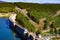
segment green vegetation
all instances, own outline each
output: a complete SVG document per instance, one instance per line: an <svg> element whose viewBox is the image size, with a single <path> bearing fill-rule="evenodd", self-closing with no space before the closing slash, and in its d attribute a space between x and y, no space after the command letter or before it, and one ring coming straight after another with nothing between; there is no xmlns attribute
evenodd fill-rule
<svg viewBox="0 0 60 40"><path fill-rule="evenodd" d="M54 27L60 27L60 15L59 15L55 17L54 18L54 25L53 23Z"/></svg>
<svg viewBox="0 0 60 40"><path fill-rule="evenodd" d="M57 30L53 28L57 28L60 27L60 14L59 16L51 17L55 15L58 10L60 10L60 4L40 4L26 3L16 3L18 7L22 8L23 9L27 9L28 14L27 12L28 17L30 18L35 22L36 22L38 25L41 18L46 18L46 21L44 27L45 25L45 29L47 29L49 25L50 28L50 24L49 24L53 19L54 23L52 23L53 27L50 31L50 33L54 34L57 34L59 32L60 33L58 30ZM17 19L16 19L18 23L22 25L22 26L26 28L30 31L35 31L35 27L29 22L29 19L27 19L27 17L26 17L22 14L19 12L17 12ZM15 12L16 11L15 8L16 5L13 3L1 3L0 6L1 4L0 9L1 14L2 13L13 12L14 11ZM37 33L41 33L40 27L39 29L38 27ZM42 30L43 30L43 29L42 28ZM57 33L55 33L55 32L56 32Z"/></svg>
<svg viewBox="0 0 60 40"><path fill-rule="evenodd" d="M15 9L15 7L13 3L0 3L0 12L2 13L13 12Z"/></svg>
<svg viewBox="0 0 60 40"><path fill-rule="evenodd" d="M60 34L60 28L58 31L58 34Z"/></svg>
<svg viewBox="0 0 60 40"><path fill-rule="evenodd" d="M50 31L51 34L60 34L60 29L54 28L53 27Z"/></svg>
<svg viewBox="0 0 60 40"><path fill-rule="evenodd" d="M52 28L50 31L51 34L58 34L58 30L56 28Z"/></svg>
<svg viewBox="0 0 60 40"><path fill-rule="evenodd" d="M22 22L22 26L23 26L29 30L29 31L33 31L34 32L35 31L35 27L31 24L27 18L19 12L17 12L17 19L16 20L21 24Z"/></svg>
<svg viewBox="0 0 60 40"><path fill-rule="evenodd" d="M52 23L53 27L53 29L50 31L53 35L54 31L56 31L54 28L56 28L60 27L60 16L53 17L51 17L55 15L58 10L60 10L60 4L39 4L27 3L16 3L17 5L18 6L23 9L27 9L28 13L27 15L34 21L39 24L40 19L42 18L46 18L46 24L45 22L46 26L45 24L46 28L51 24L49 24L53 19L54 23ZM39 32L40 28L39 28L38 32L37 33L41 32L40 30Z"/></svg>
<svg viewBox="0 0 60 40"><path fill-rule="evenodd" d="M53 40L60 40L60 37L55 37L53 38L51 39Z"/></svg>
<svg viewBox="0 0 60 40"><path fill-rule="evenodd" d="M53 16L55 13L56 15L56 12L60 9L59 5L60 6L59 4L39 4L27 3L17 3L17 6L18 4L20 8L24 8L27 9L27 10L30 15L31 16L35 19L32 20L36 19L35 22L39 23L39 19L42 18L46 17L47 18L47 22L50 22L52 18L50 17Z"/></svg>

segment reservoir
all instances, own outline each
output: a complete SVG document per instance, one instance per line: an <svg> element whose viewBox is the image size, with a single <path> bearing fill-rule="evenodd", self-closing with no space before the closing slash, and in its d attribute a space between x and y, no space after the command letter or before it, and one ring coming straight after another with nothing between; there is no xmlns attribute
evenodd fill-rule
<svg viewBox="0 0 60 40"><path fill-rule="evenodd" d="M0 18L0 40L20 40L22 39L17 36L19 35L15 35L17 34L11 29L9 25L10 23L8 18Z"/></svg>

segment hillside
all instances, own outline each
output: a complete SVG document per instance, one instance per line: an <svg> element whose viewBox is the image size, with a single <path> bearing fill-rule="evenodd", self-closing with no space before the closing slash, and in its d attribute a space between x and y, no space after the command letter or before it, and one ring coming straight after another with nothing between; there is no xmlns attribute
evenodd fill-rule
<svg viewBox="0 0 60 40"><path fill-rule="evenodd" d="M55 31L53 33L53 34L57 33L55 32L56 30L59 35L60 33L58 30L60 29L60 4L38 4L28 3L24 3L18 2L20 3L0 3L1 7L0 5L0 13L6 13L13 12L17 13L17 17L16 21L21 25L26 28L30 31L40 33L51 33L51 31ZM53 30L51 30L51 29L52 29Z"/></svg>
<svg viewBox="0 0 60 40"><path fill-rule="evenodd" d="M60 4L33 4L33 3L15 3L17 7L22 9L26 9L26 10L28 13L26 14L30 19L33 20L33 22L37 23L39 25L38 30L37 30L38 32L42 30L45 30L44 32L46 31L47 32L46 30L50 30L51 31L50 29L54 29L55 30L55 27L58 32L58 28L60 29L60 25L59 24L60 24L60 12L58 13L59 10L60 10ZM23 24L25 24L22 20ZM20 20L19 18L17 20ZM27 23L26 25L28 25ZM29 21L31 23L31 22ZM34 25L32 24L34 26ZM20 12L21 12L21 11ZM24 14L23 14L24 15ZM58 15L57 15L58 14ZM45 20L44 19L45 19ZM41 21L42 20L42 21ZM25 26L25 25L24 25ZM36 28L37 28L37 27ZM55 32L54 33L55 33Z"/></svg>
<svg viewBox="0 0 60 40"><path fill-rule="evenodd" d="M15 7L13 3L9 3L3 2L5 3L0 3L0 11L1 13L12 12L14 11L14 7Z"/></svg>

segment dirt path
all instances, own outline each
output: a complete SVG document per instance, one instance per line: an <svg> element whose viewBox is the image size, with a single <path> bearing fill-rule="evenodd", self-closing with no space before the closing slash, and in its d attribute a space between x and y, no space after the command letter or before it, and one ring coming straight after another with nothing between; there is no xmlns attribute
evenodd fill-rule
<svg viewBox="0 0 60 40"><path fill-rule="evenodd" d="M39 25L42 29L43 28L45 23L43 22L47 19L45 18L41 18L39 22Z"/></svg>
<svg viewBox="0 0 60 40"><path fill-rule="evenodd" d="M59 12L58 10L54 16L51 17L54 17L60 15L60 9Z"/></svg>
<svg viewBox="0 0 60 40"><path fill-rule="evenodd" d="M27 13L28 13L26 9L21 9L17 7L14 8L19 11L23 14L23 15L27 17L32 25L36 28L36 31L38 29L39 25L28 17Z"/></svg>
<svg viewBox="0 0 60 40"><path fill-rule="evenodd" d="M58 11L57 11L55 15L52 16L53 18L59 15L60 15L60 10ZM49 26L50 25L51 25L53 21L52 19L49 23L48 28ZM43 32L50 31L50 27L48 30L43 31ZM60 29L60 28L57 28L57 30Z"/></svg>
<svg viewBox="0 0 60 40"><path fill-rule="evenodd" d="M26 9L22 9L18 7L15 7L16 10L20 11L23 15L27 17L32 25L36 28L36 30L40 27L44 28L42 27L44 27L44 22L43 21L47 19L45 18L41 18L39 22L39 24L38 24L32 20L27 16L27 12L28 13ZM60 9L59 12L58 10L54 16L51 17L54 17L60 15ZM43 32L49 31L51 29L46 29L48 30L43 30ZM49 23L49 26L52 22L52 19Z"/></svg>
<svg viewBox="0 0 60 40"><path fill-rule="evenodd" d="M17 7L14 8L19 11L23 14L23 15L27 17L32 25L36 28L37 31L39 27L43 28L44 26L44 22L43 21L47 19L45 18L41 18L39 22L39 24L38 24L29 18L26 14L28 13L26 9L21 9ZM46 31L46 30L45 29L45 31Z"/></svg>
<svg viewBox="0 0 60 40"><path fill-rule="evenodd" d="M56 16L60 15L60 10L58 11L57 11L55 15L52 16L52 18L56 17ZM50 25L51 25L54 19L50 21L49 24Z"/></svg>

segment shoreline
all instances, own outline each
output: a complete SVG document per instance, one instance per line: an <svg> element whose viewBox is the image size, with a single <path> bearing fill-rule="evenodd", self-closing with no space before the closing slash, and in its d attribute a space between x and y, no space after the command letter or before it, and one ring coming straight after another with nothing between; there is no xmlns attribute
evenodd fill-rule
<svg viewBox="0 0 60 40"><path fill-rule="evenodd" d="M5 18L11 17L9 16L13 13L0 13L0 17Z"/></svg>

